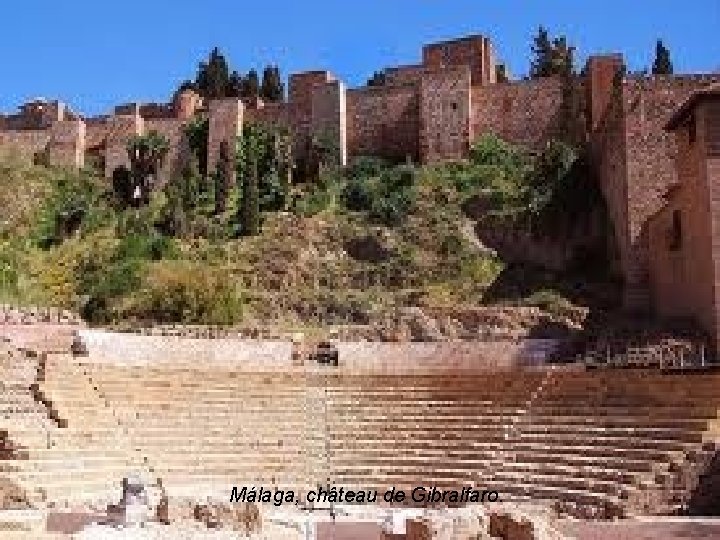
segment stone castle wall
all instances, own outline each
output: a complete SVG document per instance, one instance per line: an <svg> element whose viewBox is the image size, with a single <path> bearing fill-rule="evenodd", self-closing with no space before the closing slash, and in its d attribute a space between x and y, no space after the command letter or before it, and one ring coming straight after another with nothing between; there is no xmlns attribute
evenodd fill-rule
<svg viewBox="0 0 720 540"><path fill-rule="evenodd" d="M625 304L631 308L646 309L650 307L649 288L647 221L665 205L664 195L678 180L675 164L677 149L675 139L663 129L673 112L694 92L720 80L720 75L645 78L633 77L611 80L605 75L605 90L593 87L594 95L592 101L594 130L591 136L595 169L604 194L614 228L621 266L626 285ZM598 102L607 107L603 111L597 106Z"/></svg>
<svg viewBox="0 0 720 540"><path fill-rule="evenodd" d="M280 103L244 103L237 99L215 100L205 104L192 91L179 94L170 104L120 105L111 116L81 120L59 102L34 101L23 106L18 114L0 117L0 149L8 148L32 160L41 155L55 164L82 166L88 156L102 160L107 178L119 166L129 166L126 149L128 137L154 129L169 138L171 150L160 174L161 184L168 181L181 170L187 150L181 128L198 110L209 117L208 171L214 171L222 142L232 143L247 121L285 125L294 133L295 156L301 159L307 156L314 135L331 135L343 160L362 155L382 156L398 162L408 159L428 163L467 157L471 142L487 132L537 151L549 140L567 134L569 121L587 120L583 140L589 140L594 171L602 188L614 228L615 241L626 286L626 304L631 307L647 306L649 285L647 221L665 205L664 193L677 182L674 161L677 150L674 139L662 130L672 112L694 91L719 80L720 76L622 77L622 55L592 56L583 75L571 80L558 78L502 83L496 83L494 50L490 41L480 35L424 46L421 63L385 69L385 85L347 90L329 71L311 71L290 76L288 101ZM575 100L581 92L581 112Z"/></svg>
<svg viewBox="0 0 720 540"><path fill-rule="evenodd" d="M394 86L389 88L379 87L372 87L350 90L347 97L347 143L349 156L377 156L399 161L404 160L408 156L416 162L419 158L419 138L420 124L419 95L413 86Z"/></svg>
<svg viewBox="0 0 720 540"><path fill-rule="evenodd" d="M433 71L426 71L423 75L420 86L421 115L420 132L420 157L423 164L449 159L460 159L467 155L470 143L473 138L471 131L471 70L466 67Z"/></svg>
<svg viewBox="0 0 720 540"><path fill-rule="evenodd" d="M720 124L720 103L696 107L693 122L678 127L672 134L677 147L676 166L679 181L665 197L663 207L652 216L648 223L648 236L650 279L654 309L662 317L692 317L707 333L715 350L720 350L720 337L718 307L720 303L718 288L720 281L720 254L716 247L720 226L720 196L718 184L720 177L720 159L709 150L720 138L720 132L714 132L712 126Z"/></svg>
<svg viewBox="0 0 720 540"><path fill-rule="evenodd" d="M547 141L560 135L564 124L563 111L565 82L561 77L473 87L471 102L471 132L474 138L484 133L494 133L506 140L538 150Z"/></svg>

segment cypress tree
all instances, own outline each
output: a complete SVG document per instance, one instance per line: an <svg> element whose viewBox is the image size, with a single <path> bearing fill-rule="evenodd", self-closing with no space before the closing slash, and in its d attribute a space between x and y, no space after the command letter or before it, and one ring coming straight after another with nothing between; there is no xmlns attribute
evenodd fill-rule
<svg viewBox="0 0 720 540"><path fill-rule="evenodd" d="M230 157L228 141L223 141L220 146L219 151L219 157L215 179L215 214L222 214L226 210L228 194L231 186L232 176L232 169L233 165Z"/></svg>
<svg viewBox="0 0 720 540"><path fill-rule="evenodd" d="M530 73L530 77L534 79L552 76L571 76L574 70L574 48L569 45L565 36L551 39L546 28L540 25L537 36L533 39L532 52L533 58L531 62Z"/></svg>
<svg viewBox="0 0 720 540"><path fill-rule="evenodd" d="M256 153L251 150L247 164L246 173L244 178L242 200L242 215L241 217L242 233L247 236L254 236L258 234L259 230L259 194L258 161Z"/></svg>
<svg viewBox="0 0 720 540"><path fill-rule="evenodd" d="M367 80L367 86L375 87L382 86L386 85L386 75L384 71L377 71Z"/></svg>
<svg viewBox="0 0 720 540"><path fill-rule="evenodd" d="M260 86L258 74L255 69L251 69L246 76L243 81L243 88L242 97L246 99L254 99L258 97L260 92Z"/></svg>
<svg viewBox="0 0 720 540"><path fill-rule="evenodd" d="M284 100L284 86L282 82L280 72L278 66L267 66L263 72L262 83L260 91L260 96L264 99L271 102L278 102Z"/></svg>
<svg viewBox="0 0 720 540"><path fill-rule="evenodd" d="M550 39L548 31L545 27L540 26L537 34L533 41L532 50L533 58L531 62L530 77L535 78L545 77L551 74L552 56L552 43Z"/></svg>
<svg viewBox="0 0 720 540"><path fill-rule="evenodd" d="M200 64L196 80L196 86L199 92L203 97L212 99L226 97L230 79L228 64L224 56L220 52L216 46L211 52L207 61Z"/></svg>
<svg viewBox="0 0 720 540"><path fill-rule="evenodd" d="M242 97L244 81L242 75L236 71L233 71L229 76L227 92L226 93L227 97L233 97L238 98Z"/></svg>
<svg viewBox="0 0 720 540"><path fill-rule="evenodd" d="M671 75L674 73L674 69L669 49L664 45L663 41L659 39L656 44L656 48L655 59L653 63L652 70L653 75Z"/></svg>

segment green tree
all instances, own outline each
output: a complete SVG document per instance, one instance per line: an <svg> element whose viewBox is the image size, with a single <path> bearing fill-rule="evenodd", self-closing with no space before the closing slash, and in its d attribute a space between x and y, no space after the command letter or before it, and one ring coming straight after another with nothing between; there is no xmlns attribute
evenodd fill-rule
<svg viewBox="0 0 720 540"><path fill-rule="evenodd" d="M663 41L659 39L656 44L656 49L655 58L652 67L652 71L653 75L671 75L674 73L674 69L669 49L665 45Z"/></svg>
<svg viewBox="0 0 720 540"><path fill-rule="evenodd" d="M227 206L227 200L232 180L232 172L233 164L231 159L229 147L227 142L223 141L220 146L218 162L216 172L214 176L215 180L215 206L214 213L217 215L224 213Z"/></svg>
<svg viewBox="0 0 720 540"><path fill-rule="evenodd" d="M210 99L214 99L226 97L229 86L230 75L227 61L216 46L211 52L207 61L200 64L197 75L195 85L199 93L204 97Z"/></svg>
<svg viewBox="0 0 720 540"><path fill-rule="evenodd" d="M386 85L386 79L387 79L385 71L377 71L367 80L367 86L375 87L382 86Z"/></svg>
<svg viewBox="0 0 720 540"><path fill-rule="evenodd" d="M532 51L533 56L530 69L530 77L534 79L552 76L570 76L574 71L574 48L569 45L565 36L563 36L552 39L545 27L540 26L537 34L533 40Z"/></svg>
<svg viewBox="0 0 720 540"><path fill-rule="evenodd" d="M260 91L260 84L258 74L255 69L251 69L243 80L243 83L241 97L248 99L255 99L259 97Z"/></svg>
<svg viewBox="0 0 720 540"><path fill-rule="evenodd" d="M282 81L280 71L277 66L268 66L263 70L262 84L260 90L260 97L269 102L279 102L284 100L285 91L284 90L284 85Z"/></svg>
<svg viewBox="0 0 720 540"><path fill-rule="evenodd" d="M198 172L202 176L207 175L207 154L209 130L209 121L207 117L201 116L196 116L189 121L184 128L184 133L192 155L197 161Z"/></svg>
<svg viewBox="0 0 720 540"><path fill-rule="evenodd" d="M327 170L340 164L339 153L339 148L336 139L331 132L326 131L322 131L311 136L310 147L311 165L315 174L319 177Z"/></svg>
<svg viewBox="0 0 720 540"><path fill-rule="evenodd" d="M136 202L149 203L149 194L153 186L153 181L169 149L168 138L153 130L144 135L136 135L130 138L126 147L131 166L131 172L133 183L133 196Z"/></svg>
<svg viewBox="0 0 720 540"><path fill-rule="evenodd" d="M259 234L260 217L259 186L260 166L265 153L266 138L264 128L255 124L248 124L243 127L243 132L238 142L236 163L238 175L242 184L242 203L240 207L239 221L242 235L253 236Z"/></svg>
<svg viewBox="0 0 720 540"><path fill-rule="evenodd" d="M227 97L234 97L238 98L242 97L244 86L244 80L242 75L237 71L233 71L229 77L227 92L226 91Z"/></svg>
<svg viewBox="0 0 720 540"><path fill-rule="evenodd" d="M248 164L247 171L243 180L243 191L241 221L240 219L242 234L248 236L256 236L259 232L259 215L260 211L259 204L259 189L258 156L252 153L248 160Z"/></svg>

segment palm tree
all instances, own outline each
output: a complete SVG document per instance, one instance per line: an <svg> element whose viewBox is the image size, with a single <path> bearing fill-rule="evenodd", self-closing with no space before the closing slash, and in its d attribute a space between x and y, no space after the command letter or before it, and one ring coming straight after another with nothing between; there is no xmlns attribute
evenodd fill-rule
<svg viewBox="0 0 720 540"><path fill-rule="evenodd" d="M165 136L153 130L144 135L135 135L128 140L127 148L128 156L130 161L133 180L133 194L136 202L140 201L144 204L149 203L149 194L158 171L169 149L169 143Z"/></svg>

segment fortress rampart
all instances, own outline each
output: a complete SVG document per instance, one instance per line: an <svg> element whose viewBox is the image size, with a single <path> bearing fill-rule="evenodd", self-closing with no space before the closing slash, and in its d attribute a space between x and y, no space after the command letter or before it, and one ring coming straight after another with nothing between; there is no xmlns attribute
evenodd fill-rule
<svg viewBox="0 0 720 540"><path fill-rule="evenodd" d="M649 77L624 75L622 54L592 56L582 74L568 79L559 77L498 83L496 77L497 64L492 43L484 36L473 36L424 46L421 64L385 68L384 85L349 89L328 71L311 71L290 75L287 101L273 103L227 99L205 102L191 90L177 94L170 104L120 104L109 116L83 118L58 101L35 100L22 106L17 114L0 117L0 149L12 148L25 157L62 166L80 167L90 162L104 170L108 179L118 167L129 165L125 146L130 136L156 130L169 138L171 150L158 174L161 185L180 172L189 155L182 127L197 113L209 118L208 172L216 167L221 145L240 133L245 122L278 123L294 133L294 151L299 159L307 155L313 136L331 137L336 144L342 164L360 155L375 155L398 161L429 163L466 157L472 141L489 132L536 151L552 138L568 138L577 143L590 145L594 172L605 195L626 287L626 305L637 309L650 306L647 234L644 229L649 218L661 208L666 190L678 181L675 169L676 140L662 129L674 110L694 92L720 80L720 74Z"/></svg>

